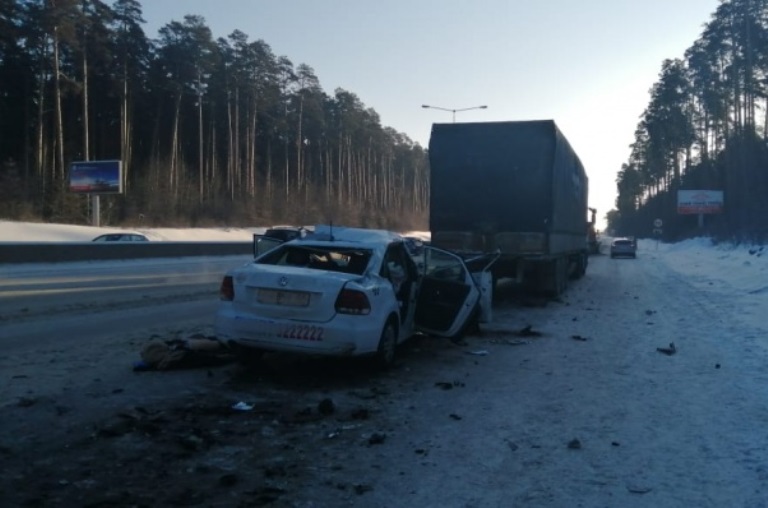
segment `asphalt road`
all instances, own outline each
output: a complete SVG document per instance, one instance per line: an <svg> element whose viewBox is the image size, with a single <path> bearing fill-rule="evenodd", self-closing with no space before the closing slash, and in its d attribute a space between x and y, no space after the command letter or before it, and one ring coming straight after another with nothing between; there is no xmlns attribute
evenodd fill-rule
<svg viewBox="0 0 768 508"><path fill-rule="evenodd" d="M0 323L11 324L18 321L44 320L47 327L59 327L68 322L77 323L79 315L119 309L154 308L161 304L199 300L215 300L221 278L228 269L249 261L251 256L233 256L220 258L210 257L142 260L138 261L105 261L48 264L0 265ZM3 326L0 338L8 337L8 326Z"/></svg>
<svg viewBox="0 0 768 508"><path fill-rule="evenodd" d="M215 290L212 299L173 300L111 311L101 305L81 314L83 323L67 312L1 323L0 335L18 325L13 352L0 359L0 370L6 377L0 396L6 409L0 451L15 460L0 480L0 490L23 499L35 499L42 485L66 507L111 488L139 499L165 499L170 488L183 487L209 505L231 506L233 499L250 500L265 483L280 506L351 507L598 507L765 507L768 439L761 430L768 417L762 387L767 382L765 328L744 316L755 309L749 294L722 293L716 284L680 275L655 253L640 251L637 259L592 258L587 274L554 302L501 299L494 307L494 321L460 346L441 339L417 337L400 349L398 362L390 372L376 374L358 363L267 355L259 371L231 368L132 374L130 362L155 329L195 331L205 328L215 307ZM126 405L181 415L178 434L167 430L177 419L167 419L161 428L169 446L189 438L190 428L201 429L206 443L182 454L163 452L159 438L135 432L107 440L74 440L106 413L124 414ZM260 404L265 414L238 415L221 410L243 400ZM333 400L335 414L319 413L319 401ZM220 481L224 473L240 481L224 489ZM657 349L675 342L677 354L667 355ZM182 284L173 299L187 293L194 284ZM528 325L539 335L519 336ZM138 467L111 470L115 462ZM58 459L52 465L47 446Z"/></svg>

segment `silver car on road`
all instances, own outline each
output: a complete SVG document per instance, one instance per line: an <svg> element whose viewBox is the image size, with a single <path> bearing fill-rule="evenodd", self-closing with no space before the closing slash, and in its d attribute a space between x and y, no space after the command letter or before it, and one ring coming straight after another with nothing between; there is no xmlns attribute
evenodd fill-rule
<svg viewBox="0 0 768 508"><path fill-rule="evenodd" d="M636 242L630 238L616 238L611 242L610 253L611 258L621 257L619 256L636 258L636 249L637 251Z"/></svg>

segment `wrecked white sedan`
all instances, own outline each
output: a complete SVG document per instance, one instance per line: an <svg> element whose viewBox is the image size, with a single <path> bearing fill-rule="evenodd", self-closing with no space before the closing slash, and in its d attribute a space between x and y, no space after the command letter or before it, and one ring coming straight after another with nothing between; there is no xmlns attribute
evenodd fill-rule
<svg viewBox="0 0 768 508"><path fill-rule="evenodd" d="M224 276L220 290L221 301L215 320L216 337L238 347L242 355L260 354L264 350L342 356L374 355L383 367L392 363L397 345L418 331L439 336L452 337L459 335L472 320L486 321L490 312L491 276L486 267L480 267L473 275L462 258L450 252L425 246L423 269L419 269L406 248L403 237L389 231L318 226L313 234L281 244L256 257L254 262L232 270Z"/></svg>

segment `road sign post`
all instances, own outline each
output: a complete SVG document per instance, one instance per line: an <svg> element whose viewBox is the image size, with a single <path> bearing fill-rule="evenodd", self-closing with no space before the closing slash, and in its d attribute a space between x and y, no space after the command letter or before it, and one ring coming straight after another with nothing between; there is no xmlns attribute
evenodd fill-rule
<svg viewBox="0 0 768 508"><path fill-rule="evenodd" d="M659 239L660 239L663 233L663 230L659 227L657 227L653 229L653 234L656 240L656 244L655 249L658 250ZM659 219L658 222L662 222Z"/></svg>

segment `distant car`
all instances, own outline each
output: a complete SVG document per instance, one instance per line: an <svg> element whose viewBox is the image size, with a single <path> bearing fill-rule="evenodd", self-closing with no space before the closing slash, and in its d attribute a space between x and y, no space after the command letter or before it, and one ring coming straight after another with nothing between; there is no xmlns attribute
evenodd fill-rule
<svg viewBox="0 0 768 508"><path fill-rule="evenodd" d="M267 229L263 236L278 239L285 241L293 240L293 239L305 236L310 231L305 228L300 226L299 227L291 226L274 226L274 227Z"/></svg>
<svg viewBox="0 0 768 508"><path fill-rule="evenodd" d="M98 236L91 241L95 242L145 242L150 240L147 237L141 234L131 233L112 233L108 234L104 234Z"/></svg>
<svg viewBox="0 0 768 508"><path fill-rule="evenodd" d="M636 258L636 252L637 248L634 239L628 238L616 238L611 242L610 253L611 258L623 256Z"/></svg>
<svg viewBox="0 0 768 508"><path fill-rule="evenodd" d="M235 347L245 359L258 357L264 350L339 356L374 355L381 366L392 364L397 345L419 331L439 336L451 337L459 335L470 320L481 314L481 307L487 300L480 295L490 294L491 277L472 274L460 257L453 253L425 246L425 267L421 272L406 248L404 238L390 231L318 226L312 234L283 243L258 256L253 263L233 269L224 276L220 289L221 301L215 319L216 336Z"/></svg>

